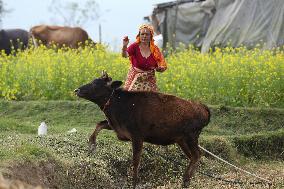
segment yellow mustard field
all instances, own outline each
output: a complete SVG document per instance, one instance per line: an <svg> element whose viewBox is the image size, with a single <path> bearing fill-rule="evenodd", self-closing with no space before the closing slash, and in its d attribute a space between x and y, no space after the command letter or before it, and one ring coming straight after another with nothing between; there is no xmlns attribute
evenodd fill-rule
<svg viewBox="0 0 284 189"><path fill-rule="evenodd" d="M236 106L279 107L284 108L284 51L276 49L272 51L256 49L248 50L242 47L235 49L229 48L217 49L213 52L207 54L203 54L192 48L175 53L169 54L166 59L168 64L168 69L163 73L157 73L158 86L161 92L168 93L188 99L198 100L212 105L217 104ZM73 94L73 90L81 85L91 81L94 78L100 76L101 70L106 70L114 80L125 80L128 69L130 65L128 59L121 57L120 53L109 52L105 47L100 46L96 48L87 48L76 50L55 50L42 47L35 49L30 49L19 53L15 56L7 56L2 53L0 57L0 99L13 100L73 100L78 98Z"/></svg>

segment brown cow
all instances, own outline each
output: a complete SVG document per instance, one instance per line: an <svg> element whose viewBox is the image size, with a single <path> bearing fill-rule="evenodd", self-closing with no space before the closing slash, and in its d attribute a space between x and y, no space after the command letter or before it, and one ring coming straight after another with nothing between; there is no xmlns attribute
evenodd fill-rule
<svg viewBox="0 0 284 189"><path fill-rule="evenodd" d="M31 28L30 31L35 46L38 46L37 41L38 40L42 42L45 45L49 46L53 44L53 43L57 45L58 47L62 47L64 45L67 47L73 48L77 48L81 45L79 44L84 44L87 40L93 43L92 40L90 40L86 31L79 27L55 26L43 25L39 25Z"/></svg>
<svg viewBox="0 0 284 189"><path fill-rule="evenodd" d="M210 112L207 106L197 102L189 101L179 98L175 96L156 92L128 91L120 88L122 81L111 81L111 78L105 73L99 78L95 79L90 83L82 86L75 90L77 96L93 102L97 104L106 116L108 121L103 121L98 124L95 131L89 140L95 142L96 136L101 129L112 129L116 132L117 136L120 140L128 141L132 141L133 157L133 187L136 187L138 176L138 168L142 151L143 142L146 142L159 145L168 145L177 143L186 155L191 160L184 174L183 180L184 186L188 186L191 178L197 166L200 159L200 151L198 145L198 139L201 132L202 128L208 124L210 119Z"/></svg>

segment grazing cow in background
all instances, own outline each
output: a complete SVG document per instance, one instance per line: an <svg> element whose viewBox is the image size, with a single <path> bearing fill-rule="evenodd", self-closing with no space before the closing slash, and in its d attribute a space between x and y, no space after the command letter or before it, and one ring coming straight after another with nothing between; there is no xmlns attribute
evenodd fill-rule
<svg viewBox="0 0 284 189"><path fill-rule="evenodd" d="M34 42L35 46L38 46L38 41L41 41L44 45L49 46L55 43L58 47L62 47L64 45L67 47L73 48L77 48L81 45L84 45L87 40L91 43L95 44L88 36L87 32L81 28L79 27L56 26L42 25L37 25L39 26L35 26L30 29L30 33Z"/></svg>
<svg viewBox="0 0 284 189"><path fill-rule="evenodd" d="M142 151L143 142L146 142L159 145L168 145L176 143L180 146L183 151L190 160L190 162L184 174L183 180L184 186L188 186L191 178L197 166L201 156L198 144L198 139L202 129L209 123L210 117L210 112L207 106L200 103L182 99L175 96L156 92L134 91L129 91L119 88L123 83L120 81L114 81L105 73L100 77L92 81L92 82L82 86L75 90L77 96L93 102L98 105L107 117L107 121L103 121L98 124L95 131L90 140L95 144L96 136L101 129L110 129L115 131L119 140L132 141L133 157L133 187L137 185L139 163Z"/></svg>
<svg viewBox="0 0 284 189"><path fill-rule="evenodd" d="M26 31L22 29L4 29L0 30L0 50L4 50L7 55L9 55L12 53L12 49L16 50L15 51L19 50L23 50L27 48L28 46L29 37L29 33Z"/></svg>

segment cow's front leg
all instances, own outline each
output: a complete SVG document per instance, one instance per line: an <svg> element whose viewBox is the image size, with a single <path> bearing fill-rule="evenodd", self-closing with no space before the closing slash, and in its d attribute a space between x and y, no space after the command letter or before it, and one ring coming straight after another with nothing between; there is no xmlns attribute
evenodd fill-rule
<svg viewBox="0 0 284 189"><path fill-rule="evenodd" d="M107 120L106 120L99 122L96 126L96 128L92 135L89 138L89 146L91 150L91 151L95 152L96 148L96 139L99 132L103 129L105 129L112 130L110 126L109 125Z"/></svg>
<svg viewBox="0 0 284 189"><path fill-rule="evenodd" d="M134 189L135 188L138 181L138 170L140 162L141 154L142 153L143 141L140 139L132 139L133 158L133 179L132 184Z"/></svg>

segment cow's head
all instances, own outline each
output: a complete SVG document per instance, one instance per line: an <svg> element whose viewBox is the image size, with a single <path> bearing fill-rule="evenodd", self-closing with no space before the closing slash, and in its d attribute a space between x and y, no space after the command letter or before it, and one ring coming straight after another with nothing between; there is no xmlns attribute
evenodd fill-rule
<svg viewBox="0 0 284 189"><path fill-rule="evenodd" d="M118 88L122 85L122 82L120 81L112 81L112 78L108 76L108 74L107 73L103 71L102 76L98 78L96 78L91 82L82 86L77 89L74 90L75 94L79 97L89 100L93 102L101 98L108 98L112 91Z"/></svg>

